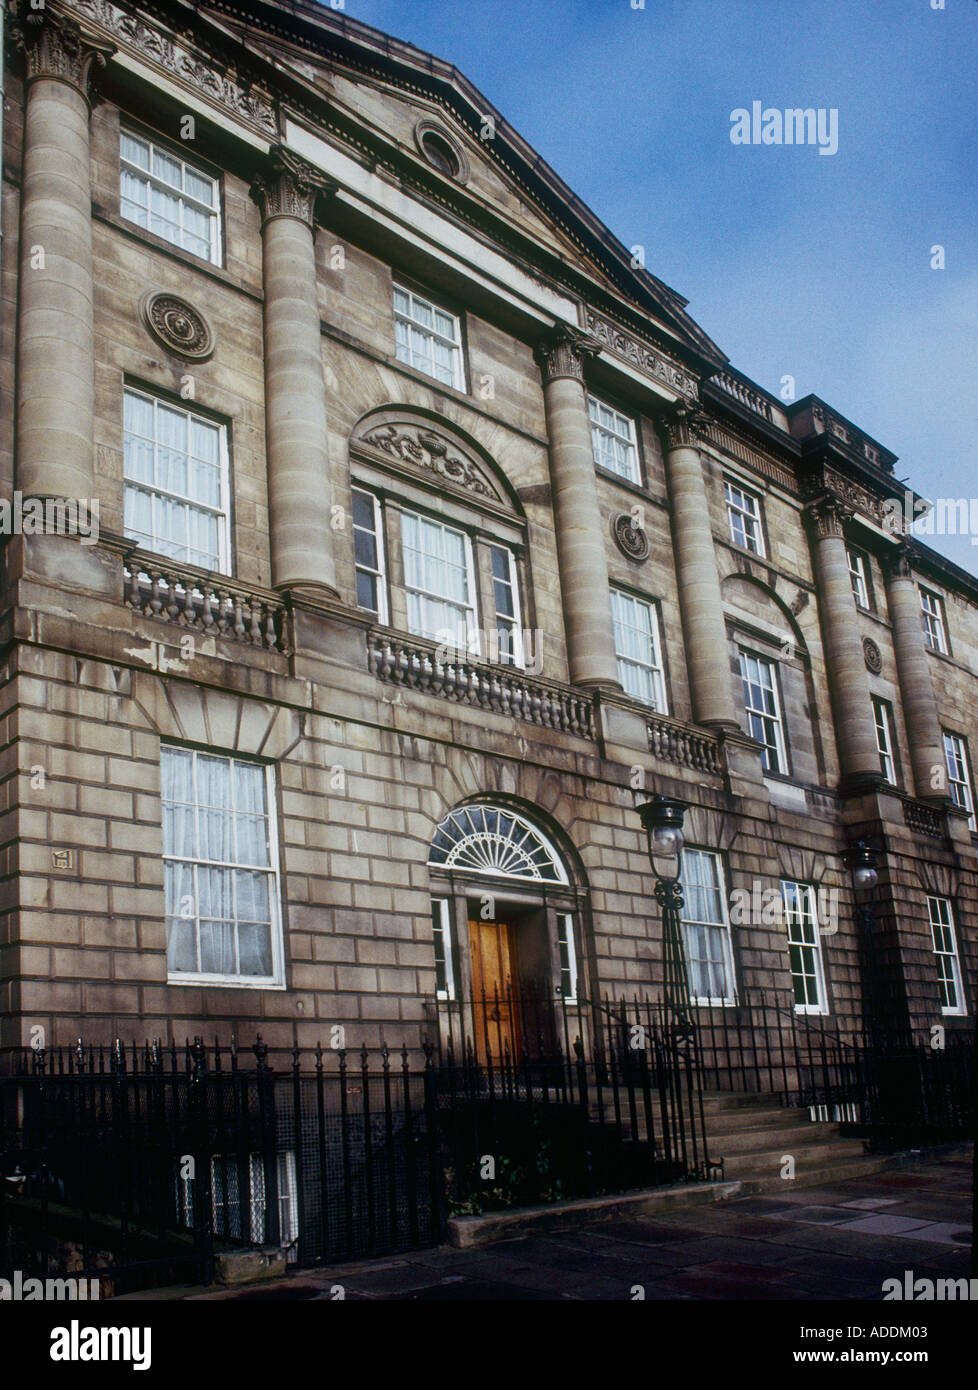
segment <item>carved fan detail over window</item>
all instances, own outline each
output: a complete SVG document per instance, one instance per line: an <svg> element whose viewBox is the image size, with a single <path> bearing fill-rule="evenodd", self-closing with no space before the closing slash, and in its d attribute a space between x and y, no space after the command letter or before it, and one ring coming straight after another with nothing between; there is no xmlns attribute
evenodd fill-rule
<svg viewBox="0 0 978 1390"><path fill-rule="evenodd" d="M455 809L441 821L432 842L428 861L430 866L468 870L483 874L507 878L568 884L568 877L557 852L540 831L521 815L508 809L478 804Z"/></svg>

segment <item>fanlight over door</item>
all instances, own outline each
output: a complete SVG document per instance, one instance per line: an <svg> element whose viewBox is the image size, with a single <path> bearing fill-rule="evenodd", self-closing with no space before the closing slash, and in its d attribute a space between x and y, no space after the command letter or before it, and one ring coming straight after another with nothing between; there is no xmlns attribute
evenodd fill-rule
<svg viewBox="0 0 978 1390"><path fill-rule="evenodd" d="M452 810L440 823L432 842L428 862L432 866L515 880L566 885L569 880L558 853L539 829L517 812L484 804L475 804Z"/></svg>

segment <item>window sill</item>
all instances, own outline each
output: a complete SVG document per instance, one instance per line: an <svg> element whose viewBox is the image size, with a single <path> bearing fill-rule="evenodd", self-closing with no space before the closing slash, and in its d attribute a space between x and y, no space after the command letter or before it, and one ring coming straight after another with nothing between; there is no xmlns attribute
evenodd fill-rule
<svg viewBox="0 0 978 1390"><path fill-rule="evenodd" d="M185 976L175 977L168 974L167 985L179 987L184 986L235 989L265 990L286 991L286 982L272 979L229 979L224 977L204 976Z"/></svg>

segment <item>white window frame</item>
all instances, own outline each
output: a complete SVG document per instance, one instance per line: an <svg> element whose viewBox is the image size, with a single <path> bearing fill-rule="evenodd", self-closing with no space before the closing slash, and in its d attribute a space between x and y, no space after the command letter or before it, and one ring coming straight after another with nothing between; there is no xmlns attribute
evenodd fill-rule
<svg viewBox="0 0 978 1390"><path fill-rule="evenodd" d="M477 657L481 656L481 647L478 622L478 594L471 537L462 529L411 508L403 507L399 510L400 524L400 536L405 600L413 594L444 603L455 603L443 595L423 590L408 584L403 555L405 549L404 532L404 517L416 518L420 523L453 533L463 539L466 565L466 578L468 593L468 602L464 605L456 605L466 609L468 615L466 630L466 646L458 649L462 655ZM410 615L408 612L408 630L415 636L438 642L443 640L444 628L435 633L419 632L410 626ZM455 650L455 643L449 643L451 647Z"/></svg>
<svg viewBox="0 0 978 1390"><path fill-rule="evenodd" d="M949 997L948 986L954 991L955 1004L942 1002L941 1011L944 1016L967 1016L967 1008L963 988L963 980L952 903L950 899L934 895L928 895L928 913L931 929L933 952L938 962L938 978L943 1002Z"/></svg>
<svg viewBox="0 0 978 1390"><path fill-rule="evenodd" d="M523 621L519 582L519 571L515 553L509 546L497 541L488 541L489 565L497 638L500 626L500 617L496 596L496 585L500 584L508 588L512 597L513 616L502 615L503 624L508 627L512 623L512 643L513 653L511 662L504 659L501 645L498 654L492 653L493 659L504 665L512 665L520 670L526 667L523 634ZM492 551L498 551L506 556L509 570L509 580L499 580L492 569Z"/></svg>
<svg viewBox="0 0 978 1390"><path fill-rule="evenodd" d="M968 827L973 831L978 829L975 814L970 754L967 741L962 735L943 729L942 734L950 798L955 805L969 812Z"/></svg>
<svg viewBox="0 0 978 1390"><path fill-rule="evenodd" d="M368 500L371 504L374 523L372 534L376 545L378 569L372 569L356 560L356 540L357 532L367 530L356 522L351 511L351 524L353 533L355 584L357 575L362 571L376 579L378 600L377 623L386 627L389 623L389 606L384 527L384 512L379 498L372 492L355 484L351 490L354 495L358 495ZM362 608L361 611L371 612L374 610Z"/></svg>
<svg viewBox="0 0 978 1390"><path fill-rule="evenodd" d="M722 855L715 851L692 845L682 848L680 863L680 883L683 893L682 925L687 984L691 1005L698 1007L734 1007L737 1001L737 990L730 930L726 870ZM703 996L693 995L688 926L707 927L719 934L726 993L722 996ZM722 920L718 922L693 920L688 917L690 904L685 871L687 856L694 854L704 856L712 863L715 889Z"/></svg>
<svg viewBox="0 0 978 1390"><path fill-rule="evenodd" d="M636 424L634 418L627 416L604 400L588 392L587 400L592 439L592 447L595 466L637 486L641 486L641 474L638 452ZM624 471L614 460L614 450L609 458L600 447L602 442L613 440L627 447L627 467ZM602 412L607 412L611 419L602 418Z"/></svg>
<svg viewBox="0 0 978 1390"><path fill-rule="evenodd" d="M789 768L783 718L783 713L776 662L740 647L739 651L745 710L749 734L756 738L751 717L769 721L773 724L774 741L772 745L766 738L757 740L763 743L765 750L765 772L783 776L789 775ZM773 714L766 710L758 710L749 704L747 688L748 683L745 667L747 661L757 662L759 674L762 668L770 673L770 686L761 681L757 682L762 688L771 692L775 709ZM772 748L777 758L778 766L772 769L766 765Z"/></svg>
<svg viewBox="0 0 978 1390"><path fill-rule="evenodd" d="M564 1003L574 1004L578 1003L578 967L574 931L574 914L569 912L557 912L557 937L560 972L560 995Z"/></svg>
<svg viewBox="0 0 978 1390"><path fill-rule="evenodd" d="M283 932L280 908L281 898L281 866L277 820L275 768L270 764L228 753L194 749L163 742L160 753L171 748L193 754L195 769L197 756L221 758L229 762L236 761L263 768L265 776L265 799L269 865L254 865L222 862L164 853L164 897L166 892L165 881L165 865L170 862L213 868L239 869L266 874L268 879L270 945L272 957L272 975L264 977L171 971L169 967L169 933L167 941L168 964L167 985L193 985L206 984L224 988L285 989ZM199 902L195 902L194 922L199 955ZM165 915L167 919L181 915L165 903ZM194 794L197 794L196 771L194 771Z"/></svg>
<svg viewBox="0 0 978 1390"><path fill-rule="evenodd" d="M154 451L154 483L150 485L128 476L126 440L130 433L123 425L124 446L123 455L124 492L130 490L182 504L217 518L219 561L215 572L231 575L230 526L230 474L227 426L203 414L144 390L126 384L123 398L135 397L151 403L153 410L153 437L151 441ZM215 508L187 495L167 491L155 484L156 458L160 445L157 417L159 406L183 415L190 421L196 421L218 431L218 442L220 477L220 507ZM147 544L142 536L126 531L127 536L152 553L163 555L164 552L153 549L162 537L154 535L151 544ZM190 564L203 569L196 561L166 556L175 565Z"/></svg>
<svg viewBox="0 0 978 1390"><path fill-rule="evenodd" d="M395 323L395 356L398 361L432 378L461 392L466 390L461 318L437 302L414 292L395 279L393 286L394 294L393 302ZM402 355L402 347L396 336L396 324L406 325L410 334L415 334L431 342L437 342L451 349L452 355L452 381L445 382L434 372L423 366L419 366L414 359L416 354L411 345L406 349L407 355ZM450 337L416 319L413 312L417 304L423 305L433 315L440 313L453 322L454 335ZM398 309L397 298L398 293L408 298L408 312Z"/></svg>
<svg viewBox="0 0 978 1390"><path fill-rule="evenodd" d="M873 707L877 746L881 762L881 770L887 782L892 785L897 785L894 725L892 710L890 704L881 697L875 695L871 697Z"/></svg>
<svg viewBox="0 0 978 1390"><path fill-rule="evenodd" d="M124 124L119 135L147 146L149 169L142 169L124 156L122 142L120 137L120 214L125 220L193 256L217 266L223 266L221 199L220 181L202 167L171 147ZM135 202L122 191L122 171L145 182L149 190L156 186L171 196L177 197L180 204L180 232L184 231L182 214L184 202L208 216L210 246L209 255L205 257L164 233L153 229L150 223L152 216L150 208L146 207L147 223L146 227L123 210L124 204ZM157 150L168 159L181 166L181 182L186 183L185 173L187 169L198 178L208 182L213 189L214 203L209 205L185 191L183 187L178 188L152 172L153 154Z"/></svg>
<svg viewBox="0 0 978 1390"><path fill-rule="evenodd" d="M854 598L858 606L867 610L871 610L866 560L865 556L859 552L847 547L847 557L851 584Z"/></svg>
<svg viewBox="0 0 978 1390"><path fill-rule="evenodd" d="M730 537L733 544L763 558L766 554L763 531L762 500L760 494L746 487L735 478L724 478L724 492ZM745 540L738 539L734 519L739 517Z"/></svg>
<svg viewBox="0 0 978 1390"><path fill-rule="evenodd" d="M944 601L941 595L921 585L919 590L923 628L928 649L943 655L949 655L949 646L947 635Z"/></svg>
<svg viewBox="0 0 978 1390"><path fill-rule="evenodd" d="M818 922L817 895L813 885L795 880L781 880L782 901L789 956L789 967L793 985L796 980L814 981L818 1001L800 1003L795 999L795 1014L827 1016L829 1011L822 940ZM791 962L791 947L804 952L812 952L813 970L797 974ZM799 925L810 927L814 940L809 942L802 936L793 935L793 930ZM791 889L799 890L797 897L802 904L800 913L793 911L794 901Z"/></svg>
<svg viewBox="0 0 978 1390"><path fill-rule="evenodd" d="M433 896L431 900L433 939L440 938L445 972L445 988L436 988L436 998L441 1001L454 1001L456 997L456 987L453 942L452 941L452 899L445 897ZM436 981L437 979L437 949L436 951ZM436 915L439 921L436 926L435 919Z"/></svg>
<svg viewBox="0 0 978 1390"><path fill-rule="evenodd" d="M612 586L610 593L614 645L616 654L618 678L627 694L663 715L669 715L669 705L666 687L658 609L656 603ZM631 605L646 618L649 630L649 660L642 660L619 650L621 631L625 625L619 608L622 603ZM652 700L629 687L630 673L637 669L649 673L652 689ZM646 634L629 622L628 627Z"/></svg>

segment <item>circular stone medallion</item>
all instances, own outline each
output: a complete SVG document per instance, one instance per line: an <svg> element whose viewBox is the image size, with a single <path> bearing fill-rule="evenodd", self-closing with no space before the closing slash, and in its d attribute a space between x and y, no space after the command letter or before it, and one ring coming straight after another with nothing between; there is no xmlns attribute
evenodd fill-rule
<svg viewBox="0 0 978 1390"><path fill-rule="evenodd" d="M628 559L638 562L642 562L647 559L650 553L650 544L647 532L635 523L633 516L628 513L621 513L612 520L612 534L617 546Z"/></svg>
<svg viewBox="0 0 978 1390"><path fill-rule="evenodd" d="M187 301L169 292L154 292L145 297L142 304L142 314L149 331L167 351L192 361L204 361L214 352L214 336L204 315Z"/></svg>
<svg viewBox="0 0 978 1390"><path fill-rule="evenodd" d="M873 639L865 636L863 643L864 660L867 668L872 674L879 675L882 669L882 655L880 649Z"/></svg>

